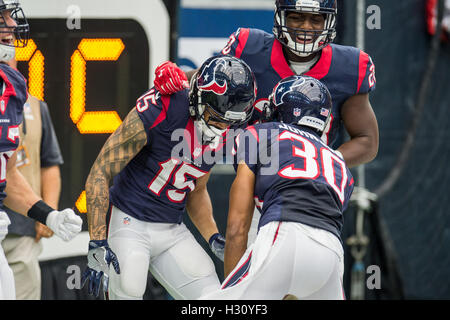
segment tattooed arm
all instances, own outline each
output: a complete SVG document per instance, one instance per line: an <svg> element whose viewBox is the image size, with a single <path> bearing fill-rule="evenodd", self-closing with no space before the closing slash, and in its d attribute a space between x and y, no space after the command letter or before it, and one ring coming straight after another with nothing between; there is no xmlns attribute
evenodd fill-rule
<svg viewBox="0 0 450 320"><path fill-rule="evenodd" d="M87 214L89 231L91 240L101 240L106 239L106 215L109 205L109 183L113 177L121 171L140 151L147 144L147 135L144 129L144 126L135 108L133 108L120 126L108 139L99 154L92 167L86 182L86 196L88 215Z"/></svg>

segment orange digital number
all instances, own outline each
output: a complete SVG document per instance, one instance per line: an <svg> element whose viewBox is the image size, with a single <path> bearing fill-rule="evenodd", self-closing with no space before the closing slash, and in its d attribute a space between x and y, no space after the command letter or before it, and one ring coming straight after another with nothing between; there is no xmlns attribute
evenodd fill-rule
<svg viewBox="0 0 450 320"><path fill-rule="evenodd" d="M104 38L98 39L83 39L71 57L71 74L70 97L70 116L81 134L90 134L111 133L115 131L122 121L116 111L95 111L89 112L85 111L86 107L86 61L116 61L120 56L125 47L121 39L113 38L110 39Z"/></svg>
<svg viewBox="0 0 450 320"><path fill-rule="evenodd" d="M122 121L116 111L95 111L89 112L85 111L86 105L86 61L117 61L125 47L121 39L114 38L110 39L83 39L71 57L71 75L70 116L81 134L113 133L120 125ZM76 206L79 212L83 213L87 213L86 198L86 192L83 190L76 202Z"/></svg>
<svg viewBox="0 0 450 320"><path fill-rule="evenodd" d="M96 38L94 39L82 39L80 43L71 58L70 99L70 117L73 122L81 134L99 134L112 133L119 127L122 122L120 117L116 111L86 111L86 61L117 61L126 47L120 38ZM40 100L44 100L44 90L45 60L43 55L34 41L30 39L26 48L17 48L16 53L16 61L28 61L29 72L28 79L29 92ZM83 189L75 204L80 213L86 213L86 194ZM114 109L114 107L108 107L109 110Z"/></svg>
<svg viewBox="0 0 450 320"><path fill-rule="evenodd" d="M29 93L34 96L41 100L44 100L44 88L45 66L45 60L43 55L40 50L37 50L37 46L34 41L30 39L27 46L23 48L16 48L16 61L27 61L29 70L28 81Z"/></svg>

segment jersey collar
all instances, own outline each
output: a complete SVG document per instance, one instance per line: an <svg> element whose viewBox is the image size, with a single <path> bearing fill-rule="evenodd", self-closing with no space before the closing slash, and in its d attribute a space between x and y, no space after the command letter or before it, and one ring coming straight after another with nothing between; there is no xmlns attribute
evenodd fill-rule
<svg viewBox="0 0 450 320"><path fill-rule="evenodd" d="M295 75L291 69L284 55L283 50L283 46L280 41L276 39L274 42L273 46L271 59L271 63L274 69L277 73L282 79ZM325 77L328 73L330 69L331 65L332 58L333 52L330 44L322 49L321 55L317 63L304 75L310 76L319 80Z"/></svg>

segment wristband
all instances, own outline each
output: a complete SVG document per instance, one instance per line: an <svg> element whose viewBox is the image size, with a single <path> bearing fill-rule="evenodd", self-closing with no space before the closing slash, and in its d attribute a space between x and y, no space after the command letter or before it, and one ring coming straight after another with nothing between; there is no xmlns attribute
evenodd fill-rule
<svg viewBox="0 0 450 320"><path fill-rule="evenodd" d="M215 234L211 236L208 242L210 246L211 246L215 239L216 240L219 236L220 238L220 233L215 233Z"/></svg>
<svg viewBox="0 0 450 320"><path fill-rule="evenodd" d="M28 210L27 216L45 225L46 225L46 220L50 212L55 211L55 209L54 209L49 206L42 200L41 200L37 202Z"/></svg>

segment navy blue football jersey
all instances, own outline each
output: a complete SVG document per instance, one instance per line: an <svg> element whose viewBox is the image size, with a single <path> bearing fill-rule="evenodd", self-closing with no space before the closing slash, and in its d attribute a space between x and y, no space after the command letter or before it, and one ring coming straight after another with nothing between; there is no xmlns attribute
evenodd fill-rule
<svg viewBox="0 0 450 320"><path fill-rule="evenodd" d="M0 63L0 75L2 86L0 100L0 208L3 209L3 201L6 196L5 190L6 186L6 168L7 162L19 145L19 126L23 119L23 107L28 97L26 81L22 75L17 70L10 67L3 63Z"/></svg>
<svg viewBox="0 0 450 320"><path fill-rule="evenodd" d="M343 212L347 207L354 185L354 180L344 161L335 151L325 144L313 130L302 126L292 126L277 122L273 122L250 126L236 138L235 146L237 163L244 161L256 176L254 195L255 204L261 213L258 229L272 221L284 221L299 222L317 228L327 230L340 239L343 222Z"/></svg>
<svg viewBox="0 0 450 320"><path fill-rule="evenodd" d="M340 109L347 99L354 95L373 91L376 86L375 67L369 55L359 49L353 47L330 44L321 51L320 59L305 75L315 78L323 82L330 91L333 102L332 117L323 137L327 144L335 147L341 127ZM249 65L255 75L258 89L255 109L253 122L257 121L261 113L262 107L268 102L268 98L279 81L294 74L283 54L283 46L273 35L258 29L249 29L241 28L231 35L226 47L222 50L222 54L229 54L242 59Z"/></svg>
<svg viewBox="0 0 450 320"><path fill-rule="evenodd" d="M216 148L212 149L210 145L202 145L199 133L189 112L188 90L184 90L169 96L161 96L154 88L137 100L136 109L144 125L148 140L144 147L114 179L113 185L110 189L110 200L112 204L128 214L142 221L168 223L181 223L184 211L188 193L194 189L196 180L208 173L215 163L215 153L223 148L223 138Z"/></svg>

